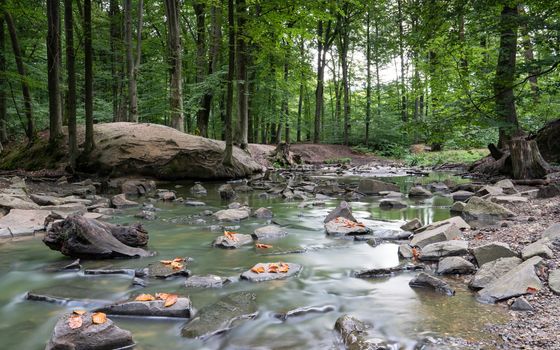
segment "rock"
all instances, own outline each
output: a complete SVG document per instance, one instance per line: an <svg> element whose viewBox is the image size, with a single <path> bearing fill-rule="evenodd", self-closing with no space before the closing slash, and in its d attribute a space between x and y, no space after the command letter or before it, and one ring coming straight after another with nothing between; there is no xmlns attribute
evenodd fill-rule
<svg viewBox="0 0 560 350"><path fill-rule="evenodd" d="M533 311L534 309L528 301L523 297L519 297L514 300L514 302L510 305L511 310L518 311Z"/></svg>
<svg viewBox="0 0 560 350"><path fill-rule="evenodd" d="M46 229L45 222L46 218L50 215L51 212L47 210L34 210L12 209L8 214L0 218L0 237L4 236L6 238L29 235L33 235L37 231L42 231Z"/></svg>
<svg viewBox="0 0 560 350"><path fill-rule="evenodd" d="M157 192L158 199L164 201L172 201L176 199L176 193L172 191L162 190Z"/></svg>
<svg viewBox="0 0 560 350"><path fill-rule="evenodd" d="M201 183L197 182L189 189L190 193L196 196L205 196L207 195L207 191L206 188L203 187Z"/></svg>
<svg viewBox="0 0 560 350"><path fill-rule="evenodd" d="M374 229L372 233L373 237L382 240L406 240L411 238L411 232L407 231L396 230L388 229Z"/></svg>
<svg viewBox="0 0 560 350"><path fill-rule="evenodd" d="M302 270L302 266L298 264L292 263L286 263L288 266L288 271L283 273L281 272L269 272L269 265L274 264L279 266L283 263L278 262L278 263L265 263L267 264L260 263L256 264L253 269L264 268L265 272L261 273L257 273L252 271L251 269L244 272L239 276L243 280L247 280L251 282L260 282L274 280L285 279L297 275Z"/></svg>
<svg viewBox="0 0 560 350"><path fill-rule="evenodd" d="M0 208L10 209L8 210L14 209L29 210L36 209L34 210L40 209L40 206L30 200L25 200L17 197L4 194L0 194Z"/></svg>
<svg viewBox="0 0 560 350"><path fill-rule="evenodd" d="M135 195L139 196L148 194L156 189L155 181L151 180L133 179L128 179L121 184L121 192L127 195Z"/></svg>
<svg viewBox="0 0 560 350"><path fill-rule="evenodd" d="M451 195L454 201L460 201L464 202L473 196L474 196L474 193L469 191L460 190L452 193L451 194Z"/></svg>
<svg viewBox="0 0 560 350"><path fill-rule="evenodd" d="M476 194L477 196L482 197L487 195L492 196L498 196L503 195L503 190L501 187L486 185L477 191Z"/></svg>
<svg viewBox="0 0 560 350"><path fill-rule="evenodd" d="M105 323L99 324L93 324L92 319L93 313L87 312L81 316L82 322L81 327L74 329L70 328L69 323L69 318L75 316L73 313L63 315L56 324L52 335L45 349L48 350L67 350L71 349L90 350L105 350L131 348L135 345L131 333L118 327L109 318Z"/></svg>
<svg viewBox="0 0 560 350"><path fill-rule="evenodd" d="M438 260L443 257L455 256L459 256L468 254L468 242L459 240L453 240L447 241L434 243L424 246L421 251L420 258L422 260Z"/></svg>
<svg viewBox="0 0 560 350"><path fill-rule="evenodd" d="M493 242L477 247L473 248L473 254L476 260L478 265L481 266L489 262L505 257L516 257L519 255L514 251L512 250L508 244L500 242Z"/></svg>
<svg viewBox="0 0 560 350"><path fill-rule="evenodd" d="M233 188L230 184L222 184L218 189L218 191L222 200L232 200L236 196L235 192Z"/></svg>
<svg viewBox="0 0 560 350"><path fill-rule="evenodd" d="M250 214L250 209L246 207L238 209L227 209L221 210L212 214L215 218L221 221L228 221L233 222L242 220L248 218Z"/></svg>
<svg viewBox="0 0 560 350"><path fill-rule="evenodd" d="M542 234L542 238L550 240L551 242L555 242L556 240L560 239L560 223L555 223L546 229Z"/></svg>
<svg viewBox="0 0 560 350"><path fill-rule="evenodd" d="M135 270L133 269L85 269L84 271L84 275L125 275L134 276L135 274Z"/></svg>
<svg viewBox="0 0 560 350"><path fill-rule="evenodd" d="M556 269L549 272L548 281L549 288L552 290L555 294L560 295L560 270Z"/></svg>
<svg viewBox="0 0 560 350"><path fill-rule="evenodd" d="M136 243L147 242L147 232L140 230L138 226L131 227L112 225L96 220L87 219L78 215L71 215L64 220L54 223L43 239L43 242L52 249L60 251L64 255L75 257L95 259L121 257L140 257L151 256L150 252L127 245L122 241Z"/></svg>
<svg viewBox="0 0 560 350"><path fill-rule="evenodd" d="M358 191L364 194L369 195L377 195L381 192L386 191L392 191L399 192L400 190L399 186L395 185L395 184L382 181L373 179L360 179L358 187Z"/></svg>
<svg viewBox="0 0 560 350"><path fill-rule="evenodd" d="M408 259L412 259L414 256L413 248L408 244L400 244L398 250L398 254L403 258Z"/></svg>
<svg viewBox="0 0 560 350"><path fill-rule="evenodd" d="M289 233L280 227L273 225L267 225L269 226L262 227L255 229L252 235L253 239L258 240L265 240L276 239L284 237Z"/></svg>
<svg viewBox="0 0 560 350"><path fill-rule="evenodd" d="M538 276L536 275L535 268L542 263L542 258L538 257L533 257L517 266L499 278L488 285L477 293L478 299L483 302L492 303L510 298L527 294L541 289L542 288L542 284Z"/></svg>
<svg viewBox="0 0 560 350"><path fill-rule="evenodd" d="M449 296L454 296L455 292L447 283L442 280L423 272L421 272L413 279L409 283L410 288L427 288L432 289L439 293Z"/></svg>
<svg viewBox="0 0 560 350"><path fill-rule="evenodd" d="M324 225L327 235L337 236L356 235L361 235L370 233L370 229L364 226L366 225L356 223L345 218L339 217L341 218L336 218L328 222Z"/></svg>
<svg viewBox="0 0 560 350"><path fill-rule="evenodd" d="M158 262L156 262L148 265L147 269L142 269L140 275L145 274L143 275L147 276L151 278L165 279L179 277L188 277L192 274L187 268L186 263L182 263L183 267L176 269L172 268L171 265Z"/></svg>
<svg viewBox="0 0 560 350"><path fill-rule="evenodd" d="M206 204L205 202L189 200L185 201L182 203L187 206L192 206L196 207L201 206L205 206Z"/></svg>
<svg viewBox="0 0 560 350"><path fill-rule="evenodd" d="M342 201L335 209L329 212L327 216L324 220L323 223L327 223L339 217L341 217L353 222L358 222L352 214L352 210L351 207L346 201Z"/></svg>
<svg viewBox="0 0 560 350"><path fill-rule="evenodd" d="M366 338L367 333L366 332L367 328L365 324L359 320L355 318L348 315L343 315L336 320L334 328L339 333L346 348L350 350L373 350L374 348L372 344L369 344Z"/></svg>
<svg viewBox="0 0 560 350"><path fill-rule="evenodd" d="M434 192L446 193L449 191L449 187L444 183L440 182L434 182L436 183L431 183L426 186L429 191Z"/></svg>
<svg viewBox="0 0 560 350"><path fill-rule="evenodd" d="M505 180L501 180L495 183L494 186L501 188L504 194L515 194L517 193L517 189L516 191L515 186L512 181L508 179L503 179Z"/></svg>
<svg viewBox="0 0 560 350"><path fill-rule="evenodd" d="M405 224L399 228L405 231L413 231L421 227L422 227L422 225L421 221L417 218L416 218L409 221Z"/></svg>
<svg viewBox="0 0 560 350"><path fill-rule="evenodd" d="M552 198L558 196L560 196L560 184L556 183L554 184L550 184L546 186L541 187L538 191L536 196L538 197L536 198Z"/></svg>
<svg viewBox="0 0 560 350"><path fill-rule="evenodd" d="M467 203L463 211L462 215L465 217L478 220L485 219L502 219L512 217L516 215L513 212L506 208L498 204L482 199L478 197L471 197Z"/></svg>
<svg viewBox="0 0 560 350"><path fill-rule="evenodd" d="M306 315L312 313L325 313L336 310L335 306L331 305L325 305L316 307L318 306L304 307L298 308L282 313L278 313L274 314L275 318L285 321L289 318L301 316Z"/></svg>
<svg viewBox="0 0 560 350"><path fill-rule="evenodd" d="M237 192L242 193L246 193L254 191L252 190L254 189L246 184L242 184L242 185L235 186L234 190Z"/></svg>
<svg viewBox="0 0 560 350"><path fill-rule="evenodd" d="M354 273L354 277L361 278L375 278L386 277L405 272L412 272L420 270L424 270L425 267L423 265L405 264L406 265L401 265L389 268L377 268L365 270Z"/></svg>
<svg viewBox="0 0 560 350"><path fill-rule="evenodd" d="M267 208L261 207L254 211L253 216L262 219L269 219L273 217L273 215L272 211Z"/></svg>
<svg viewBox="0 0 560 350"><path fill-rule="evenodd" d="M144 210L134 215L134 217L150 221L156 220L157 216L153 211L148 211Z"/></svg>
<svg viewBox="0 0 560 350"><path fill-rule="evenodd" d="M244 245L251 244L253 243L253 239L251 235L245 234L238 234L233 235L234 239L224 235L218 237L212 242L212 246L220 248L231 249L238 248Z"/></svg>
<svg viewBox="0 0 560 350"><path fill-rule="evenodd" d="M192 276L188 278L185 282L185 287L190 288L221 288L224 283L224 279L218 276L214 275L207 275L205 276Z"/></svg>
<svg viewBox="0 0 560 350"><path fill-rule="evenodd" d="M521 255L523 260L529 259L535 256L539 256L546 259L553 259L554 255L551 249L547 245L546 240L540 240L533 243L527 246L522 250Z"/></svg>
<svg viewBox="0 0 560 350"><path fill-rule="evenodd" d="M242 207L242 205L238 202L234 202L229 204L228 205L228 209L238 209Z"/></svg>
<svg viewBox="0 0 560 350"><path fill-rule="evenodd" d="M450 224L443 225L415 234L410 242L411 246L417 246L422 248L430 244L440 242L452 240L459 238L461 236L461 232L458 227L454 224L448 223Z"/></svg>
<svg viewBox="0 0 560 350"><path fill-rule="evenodd" d="M123 209L136 207L141 205L138 203L127 199L125 193L113 196L111 200L112 206L118 209Z"/></svg>
<svg viewBox="0 0 560 350"><path fill-rule="evenodd" d="M191 301L188 297L178 296L176 303L168 307L164 306L165 300L143 301L138 301L132 300L102 307L95 311L103 312L109 315L123 315L130 316L153 317L191 318L192 314L192 306Z"/></svg>
<svg viewBox="0 0 560 350"><path fill-rule="evenodd" d="M63 202L64 201L57 197L45 195L34 194L30 194L30 199L37 204L41 206L59 205L63 203Z"/></svg>
<svg viewBox="0 0 560 350"><path fill-rule="evenodd" d="M392 199L383 199L379 201L379 207L383 209L400 209L408 207L408 205L404 202L400 200Z"/></svg>
<svg viewBox="0 0 560 350"><path fill-rule="evenodd" d="M472 273L476 271L476 267L470 262L461 257L451 256L453 257L446 257L440 260L438 264L437 273L440 274L468 274Z"/></svg>
<svg viewBox="0 0 560 350"><path fill-rule="evenodd" d="M508 195L506 196L496 196L490 197L490 201L500 204L520 203L524 203L528 202L528 198L523 196L515 195Z"/></svg>
<svg viewBox="0 0 560 350"><path fill-rule="evenodd" d="M132 286L141 287L145 287L147 286L147 282L146 281L142 279L137 277L133 277L132 283L131 281Z"/></svg>
<svg viewBox="0 0 560 350"><path fill-rule="evenodd" d="M181 333L182 337L193 338L206 339L214 335L222 334L237 326L240 321L256 317L257 311L256 294L248 292L237 292L224 297L215 303L201 308L195 316L182 328Z"/></svg>
<svg viewBox="0 0 560 350"><path fill-rule="evenodd" d="M455 201L451 207L450 206L450 211L454 213L462 213L466 205L466 203L459 201L456 202Z"/></svg>
<svg viewBox="0 0 560 350"><path fill-rule="evenodd" d="M417 230L416 231L416 232L420 232L433 229L436 228L447 225L452 224L456 226L461 230L468 229L470 229L470 225L462 218L458 216L455 216L448 219L440 221L434 222L428 225L426 225Z"/></svg>
<svg viewBox="0 0 560 350"><path fill-rule="evenodd" d="M504 257L489 262L482 265L468 284L471 289L481 289L485 287L505 274L523 262L521 259L516 257Z"/></svg>
<svg viewBox="0 0 560 350"><path fill-rule="evenodd" d="M417 197L424 198L431 197L433 196L431 192L428 190L420 186L413 186L409 191L408 196L411 198L419 198Z"/></svg>
<svg viewBox="0 0 560 350"><path fill-rule="evenodd" d="M560 163L560 145L558 145L558 140L560 139L558 131L560 124L560 119L554 119L546 124L537 132L535 140L536 140L539 150L545 160L550 163Z"/></svg>

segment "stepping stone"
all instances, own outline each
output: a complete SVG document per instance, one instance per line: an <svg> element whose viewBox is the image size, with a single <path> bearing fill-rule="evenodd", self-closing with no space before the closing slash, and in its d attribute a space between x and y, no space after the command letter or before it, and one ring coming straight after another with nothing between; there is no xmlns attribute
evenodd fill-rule
<svg viewBox="0 0 560 350"><path fill-rule="evenodd" d="M97 311L103 312L110 315L123 315L130 316L153 317L191 318L192 314L192 305L191 300L187 297L178 297L176 302L172 305L167 307L164 305L166 300L142 301L137 301L133 300L101 307Z"/></svg>
<svg viewBox="0 0 560 350"><path fill-rule="evenodd" d="M283 263L279 262L277 263L260 263L256 264L253 268L242 273L240 277L241 279L246 280L253 282L260 282L274 280L285 279L296 275L302 270L302 266L298 264L292 263L285 263L288 267L288 272L270 272L270 266L276 265L279 266ZM258 273L253 271L261 269L265 272Z"/></svg>
<svg viewBox="0 0 560 350"><path fill-rule="evenodd" d="M409 282L409 286L412 288L425 288L432 289L437 292L448 296L452 296L456 293L447 283L442 280L423 272L422 272Z"/></svg>

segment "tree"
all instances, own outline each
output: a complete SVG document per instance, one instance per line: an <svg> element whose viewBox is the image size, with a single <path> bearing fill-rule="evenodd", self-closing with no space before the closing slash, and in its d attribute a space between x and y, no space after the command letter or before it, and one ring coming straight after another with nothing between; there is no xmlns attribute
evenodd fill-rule
<svg viewBox="0 0 560 350"><path fill-rule="evenodd" d="M246 28L245 29L247 10L245 0L237 0L237 10L236 14L237 18L236 46L237 72L238 115L239 125L238 143L242 149L247 149L248 145L248 108L249 104L248 100L247 77L247 64L248 58L246 40L244 39Z"/></svg>
<svg viewBox="0 0 560 350"><path fill-rule="evenodd" d="M110 0L108 12L109 18L109 42L110 46L111 68L112 116L112 120L116 122L126 120L123 112L121 95L123 83L122 70L122 29L121 31L122 17L119 5L119 0Z"/></svg>
<svg viewBox="0 0 560 350"><path fill-rule="evenodd" d="M165 8L167 20L168 37L167 41L168 51L168 61L170 73L170 100L171 126L184 133L183 99L182 84L182 49L180 33L179 14L179 0L165 0Z"/></svg>
<svg viewBox="0 0 560 350"><path fill-rule="evenodd" d="M0 79L0 153L2 152L3 148L2 144L7 142L8 138L7 131L7 114L6 97L5 90L7 87L4 79ZM0 14L0 72L6 72L5 46L4 16Z"/></svg>
<svg viewBox="0 0 560 350"><path fill-rule="evenodd" d="M85 54L84 65L85 69L84 84L85 97L84 101L85 107L85 141L84 150L86 154L90 152L95 148L93 132L93 50L92 43L91 0L84 0L83 22L84 42L84 48Z"/></svg>
<svg viewBox="0 0 560 350"><path fill-rule="evenodd" d="M127 120L133 122L138 122L139 117L138 106L137 78L141 59L142 48L141 50L143 19L143 0L138 0L137 17L138 17L137 30L136 55L134 58L133 51L132 28L132 0L125 0L124 5L125 29L126 55L128 83L128 116Z"/></svg>
<svg viewBox="0 0 560 350"><path fill-rule="evenodd" d="M62 117L60 101L60 47L59 43L60 37L59 29L60 15L60 0L47 0L47 18L48 24L47 47L48 71L49 114L49 143L56 144L62 134Z"/></svg>
<svg viewBox="0 0 560 350"><path fill-rule="evenodd" d="M227 84L226 99L225 122L225 149L223 162L224 166L233 166L233 138L232 121L233 99L233 87L235 55L236 38L235 37L234 6L234 0L228 0L228 26L229 24L228 33L228 63Z"/></svg>
<svg viewBox="0 0 560 350"><path fill-rule="evenodd" d="M68 142L70 157L70 164L73 170L76 166L77 150L77 140L76 105L76 78L75 65L74 44L73 11L72 4L73 0L64 0L64 5L65 9L64 16L64 20L66 43L66 59L67 81L68 91L66 105L66 114L68 118Z"/></svg>

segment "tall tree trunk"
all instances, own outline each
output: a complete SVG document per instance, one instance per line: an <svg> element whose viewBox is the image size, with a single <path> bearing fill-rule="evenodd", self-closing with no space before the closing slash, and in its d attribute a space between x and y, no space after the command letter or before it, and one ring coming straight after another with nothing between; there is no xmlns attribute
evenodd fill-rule
<svg viewBox="0 0 560 350"><path fill-rule="evenodd" d="M404 47L404 33L403 22L404 20L402 12L402 0L397 0L398 10L399 32L399 41L398 39L399 46L399 50L401 74L400 76L401 80L401 117L403 122L407 122L408 120L407 95L405 81L405 74Z"/></svg>
<svg viewBox="0 0 560 350"><path fill-rule="evenodd" d="M505 147L509 141L520 133L519 123L517 118L513 86L515 77L518 21L518 10L516 5L510 6L507 3L503 8L501 13L499 26L500 38L500 47L494 84L495 102L496 114L500 123L499 132L499 147Z"/></svg>
<svg viewBox="0 0 560 350"><path fill-rule="evenodd" d="M376 108L377 114L377 120L379 121L381 117L381 93L380 74L379 41L379 27L378 18L376 18L375 23L375 32L374 51L375 59L374 57L376 73L376 90L377 104Z"/></svg>
<svg viewBox="0 0 560 350"><path fill-rule="evenodd" d="M112 99L112 106L113 120L114 122L123 121L122 110L121 106L122 100L121 94L122 76L122 47L121 14L119 7L119 0L110 0L109 8L110 30L110 36L111 68L111 75L112 79L111 83Z"/></svg>
<svg viewBox="0 0 560 350"><path fill-rule="evenodd" d="M324 72L326 60L326 53L329 49L331 42L332 44L331 30L332 24L329 20L325 28L324 23L321 19L318 23L317 34L318 45L317 52L318 50L317 59L317 83L315 95L316 102L315 107L314 127L313 140L314 143L319 143L322 129L322 120L324 105Z"/></svg>
<svg viewBox="0 0 560 350"><path fill-rule="evenodd" d="M285 132L285 142L288 143L290 142L290 134L289 111L289 90L288 86L289 70L289 58L290 60L289 48L286 43L287 48L286 51L286 55L284 65L284 71L283 75L284 85L284 95L282 105L282 115L284 120ZM280 144L280 137L278 141Z"/></svg>
<svg viewBox="0 0 560 350"><path fill-rule="evenodd" d="M226 137L224 156L223 163L226 166L233 166L233 137L232 122L233 100L233 86L236 42L235 37L234 6L234 0L228 0L228 26L229 24L228 33L228 47L229 51L228 56L227 90L226 95L225 131Z"/></svg>
<svg viewBox="0 0 560 350"><path fill-rule="evenodd" d="M247 109L248 119L248 142L251 143L255 142L254 136L254 131L258 126L256 119L257 116L254 112L255 108L254 107L254 99L251 97L255 96L256 74L256 68L253 67L248 69L248 78L247 82L248 96L248 105ZM249 66L253 66L251 55L248 62L250 62Z"/></svg>
<svg viewBox="0 0 560 350"><path fill-rule="evenodd" d="M528 80L530 84L531 91L534 101L537 102L539 95L538 80L537 76L539 72L538 64L536 66L534 60L533 43L529 31L528 25L525 21L521 27L522 35L522 42L524 51L523 54L525 62L528 67ZM519 9L521 15L526 15L524 10L522 6L520 6Z"/></svg>
<svg viewBox="0 0 560 350"><path fill-rule="evenodd" d="M7 113L6 96L5 92L7 87L5 83L5 79L0 79L0 153L2 150L2 144L8 141L7 126ZM0 16L0 72L6 72L5 46L5 31L4 20L3 16Z"/></svg>
<svg viewBox="0 0 560 350"><path fill-rule="evenodd" d="M75 60L74 50L73 27L73 13L72 4L73 0L64 0L65 12L64 19L66 43L66 59L67 81L68 90L66 106L66 113L68 120L68 142L70 157L70 164L72 169L74 169L76 165L77 152L76 99L76 83Z"/></svg>
<svg viewBox="0 0 560 350"><path fill-rule="evenodd" d="M194 1L192 5L193 7L196 19L196 68L195 83L201 85L204 81L207 70L206 47L206 16L205 12L206 6L202 1ZM199 107L197 113L197 129L200 136L208 137L209 111L204 110L204 105L205 93L201 98Z"/></svg>
<svg viewBox="0 0 560 350"><path fill-rule="evenodd" d="M91 14L91 0L84 0L84 25L83 32L84 30L85 70L85 118L85 142L84 151L87 153L91 152L95 146L93 136L93 58L92 37Z"/></svg>
<svg viewBox="0 0 560 350"><path fill-rule="evenodd" d="M23 58L17 34L16 27L10 12L6 9L4 9L4 16L11 40L12 47L21 84L22 93L24 101L24 108L27 124L26 122L25 134L31 144L34 141L35 135L33 114L32 107L32 101L29 84L27 80L27 74L23 62Z"/></svg>
<svg viewBox="0 0 560 350"><path fill-rule="evenodd" d="M167 20L168 38L168 61L170 72L170 102L171 126L184 133L183 99L182 92L182 52L181 37L179 19L179 0L165 0L165 8Z"/></svg>
<svg viewBox="0 0 560 350"><path fill-rule="evenodd" d="M345 3L343 10L344 13L339 17L339 21L340 59L342 72L343 106L343 120L344 124L343 131L343 139L344 145L349 145L349 137L351 125L350 124L350 99L349 76L349 72L348 54L350 37L349 39L350 24L348 3Z"/></svg>
<svg viewBox="0 0 560 350"><path fill-rule="evenodd" d="M302 112L304 93L304 85L305 77L304 70L301 68L301 72L299 88L298 108L297 121L297 127L296 142L301 142L302 116ZM303 67L305 63L305 53L304 40L302 36L300 44L300 67Z"/></svg>
<svg viewBox="0 0 560 350"><path fill-rule="evenodd" d="M236 38L237 46L237 76L238 106L239 134L238 141L241 148L246 149L248 145L248 107L247 74L247 59L248 55L246 51L247 45L244 36L246 35L245 31L246 15L246 7L245 0L237 0L237 34Z"/></svg>
<svg viewBox="0 0 560 350"><path fill-rule="evenodd" d="M364 143L367 148L369 145L369 133L371 117L371 45L370 22L370 14L371 8L368 8L366 16L366 111L365 132L365 136Z"/></svg>
<svg viewBox="0 0 560 350"><path fill-rule="evenodd" d="M124 4L125 26L126 55L127 61L128 89L128 116L127 120L131 122L138 122L139 118L138 105L137 78L139 66L141 61L141 45L143 21L143 0L138 0L138 8L137 15L138 19L137 28L136 58L133 51L132 28L132 0L125 0Z"/></svg>

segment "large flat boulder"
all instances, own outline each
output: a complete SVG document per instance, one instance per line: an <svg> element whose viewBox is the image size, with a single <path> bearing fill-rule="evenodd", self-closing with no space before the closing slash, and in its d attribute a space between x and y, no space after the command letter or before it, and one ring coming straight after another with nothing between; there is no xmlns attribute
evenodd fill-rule
<svg viewBox="0 0 560 350"><path fill-rule="evenodd" d="M3 237L7 238L27 235L31 235L36 231L40 231L45 230L45 219L52 213L48 210L40 210L34 209L30 210L16 209L12 209L8 214L0 218L0 238Z"/></svg>
<svg viewBox="0 0 560 350"><path fill-rule="evenodd" d="M221 221L226 221L233 222L242 220L248 218L251 212L249 208L243 207L242 208L236 209L226 209L215 212L213 215L215 218Z"/></svg>
<svg viewBox="0 0 560 350"><path fill-rule="evenodd" d="M253 237L248 234L244 234L232 233L230 234L225 234L216 238L212 243L213 248L214 247L228 249L233 249L238 248L244 245L253 244Z"/></svg>
<svg viewBox="0 0 560 350"><path fill-rule="evenodd" d="M517 266L522 263L521 259L517 257L503 257L489 262L482 265L473 277L469 283L469 287L473 289L481 289L493 282L507 273Z"/></svg>
<svg viewBox="0 0 560 350"><path fill-rule="evenodd" d="M175 303L169 306L165 306L166 300L159 299L148 301L140 301L132 300L113 304L99 308L97 311L103 312L109 315L120 315L146 317L161 317L184 318L190 318L192 311L192 304L189 298L181 296L177 298Z"/></svg>
<svg viewBox="0 0 560 350"><path fill-rule="evenodd" d="M451 223L446 224L418 233L416 233L411 241L410 246L417 246L422 248L430 244L440 242L452 240L459 238L462 233L456 225Z"/></svg>
<svg viewBox="0 0 560 350"><path fill-rule="evenodd" d="M460 240L453 240L447 241L434 243L424 246L421 251L420 258L421 260L436 261L444 257L455 256L459 256L468 254L468 242Z"/></svg>
<svg viewBox="0 0 560 350"><path fill-rule="evenodd" d="M452 256L450 257L446 257L440 260L438 264L437 271L438 274L468 274L474 272L476 268L472 263L461 257Z"/></svg>
<svg viewBox="0 0 560 350"><path fill-rule="evenodd" d="M500 219L509 218L515 216L513 212L506 208L498 204L483 199L478 197L471 197L468 201L466 205L463 210L462 215L470 219L482 220L487 219Z"/></svg>
<svg viewBox="0 0 560 350"><path fill-rule="evenodd" d="M225 142L187 134L166 126L156 124L119 122L115 123L98 124L94 125L94 138L98 146L79 168L83 171L94 173L129 176L134 175L153 177L166 180L191 178L200 179L217 179L246 177L256 172L262 171L262 167L248 153L234 146L233 153L233 167L227 167L223 165Z"/></svg>
<svg viewBox="0 0 560 350"><path fill-rule="evenodd" d="M281 238L287 236L288 232L279 226L271 225L266 226L255 229L252 235L253 239L258 240L271 240Z"/></svg>
<svg viewBox="0 0 560 350"><path fill-rule="evenodd" d="M20 196L16 196L5 194L0 194L0 208L11 209L22 209L26 210L33 209L39 209L39 205L38 205L30 199L25 197Z"/></svg>
<svg viewBox="0 0 560 350"><path fill-rule="evenodd" d="M378 195L382 192L387 191L391 191L400 192L400 187L392 183L382 181L373 179L361 179L359 183L358 190L360 192L367 195Z"/></svg>
<svg viewBox="0 0 560 350"><path fill-rule="evenodd" d="M338 217L328 222L324 225L326 233L332 236L360 235L368 234L371 231L364 224L358 223L354 221L349 220L343 217Z"/></svg>

